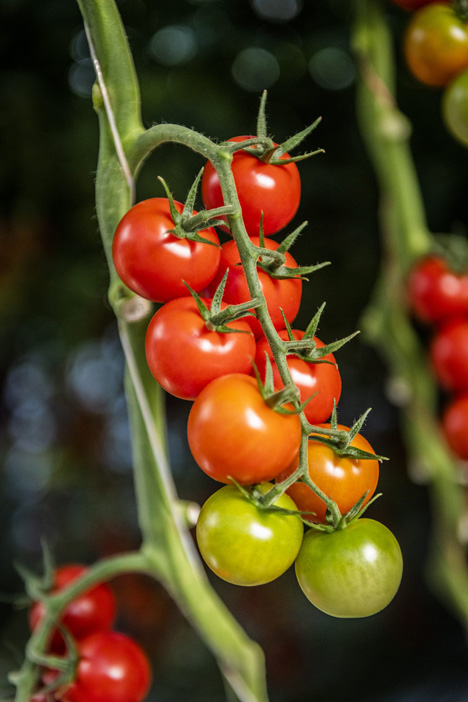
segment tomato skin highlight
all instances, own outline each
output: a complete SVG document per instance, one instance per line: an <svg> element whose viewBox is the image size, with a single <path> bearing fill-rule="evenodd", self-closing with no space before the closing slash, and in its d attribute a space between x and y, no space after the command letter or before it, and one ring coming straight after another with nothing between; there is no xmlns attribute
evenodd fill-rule
<svg viewBox="0 0 468 702"><path fill-rule="evenodd" d="M164 302L187 295L187 289L183 282L184 280L197 292L201 291L212 281L217 269L220 255L219 240L215 230L211 228L200 231L199 235L217 245L207 244L177 237L167 231L175 227L170 215L168 200L164 198L152 198L136 204L124 215L116 229L113 242L113 259L118 275L128 288L145 298L157 302ZM182 213L183 204L175 202L176 209Z"/></svg>
<svg viewBox="0 0 468 702"><path fill-rule="evenodd" d="M293 563L299 551L303 536L303 525L299 517L261 510L247 500L234 485L226 485L213 494L203 505L198 519L196 533L199 549L206 564L222 579L232 584L244 586L262 585L275 579L284 573ZM292 500L287 495L283 495L274 503L276 507L291 510L296 509ZM266 483L258 486L264 493L272 488L272 484Z"/></svg>
<svg viewBox="0 0 468 702"><path fill-rule="evenodd" d="M457 319L448 323L437 332L432 341L430 348L430 356L435 375L442 387L447 390L459 393L468 392L468 319Z"/></svg>
<svg viewBox="0 0 468 702"><path fill-rule="evenodd" d="M60 618L60 622L70 633L77 640L83 639L96 631L110 629L113 624L116 613L116 600L113 592L107 583L101 583L84 592L69 604L65 609ZM84 566L79 564L69 564L57 568L54 574L54 584L51 592L56 592L61 590L85 573L88 569ZM45 615L45 609L42 602L34 602L31 607L29 613L29 621L31 632L35 630ZM63 653L66 647L65 642L59 630L55 628L50 643L50 650L56 653Z"/></svg>
<svg viewBox="0 0 468 702"><path fill-rule="evenodd" d="M188 400L194 400L208 383L220 376L232 373L250 373L255 352L255 339L246 320L238 320L228 323L228 327L239 330L239 333L226 333L208 329L192 296L188 296L168 302L156 312L149 324L146 336L145 346L147 361L153 376L166 391L177 397ZM212 301L202 298L203 302L209 307ZM226 304L222 304L220 308L225 309Z"/></svg>
<svg viewBox="0 0 468 702"><path fill-rule="evenodd" d="M246 230L249 236L258 236L260 231L260 217L263 210L263 228L265 236L273 235L286 226L296 214L300 202L301 186L299 171L294 162L283 165L269 164L242 150L233 153L232 169ZM217 208L223 205L224 201L218 176L211 162L207 162L202 178L201 189L203 201L207 209ZM238 142L254 137L248 136L239 136L227 140ZM288 153L280 157L284 159L290 158Z"/></svg>
<svg viewBox="0 0 468 702"><path fill-rule="evenodd" d="M301 424L298 415L282 414L270 408L262 398L255 379L245 374L230 374L216 379L204 388L193 404L188 418L188 442L194 459L203 471L219 482L229 483L231 477L242 485L252 485L273 479L290 464L298 452L301 438Z"/></svg>
<svg viewBox="0 0 468 702"><path fill-rule="evenodd" d="M60 697L65 702L141 702L147 694L151 680L151 672L148 660L142 649L130 638L120 633L111 631L97 633L79 642L77 647L79 656L75 680Z"/></svg>
<svg viewBox="0 0 468 702"><path fill-rule="evenodd" d="M460 458L464 460L468 460L468 393L452 400L445 409L442 419L442 429L448 444L455 454Z"/></svg>
<svg viewBox="0 0 468 702"><path fill-rule="evenodd" d="M408 280L408 294L410 306L414 313L420 321L435 324L445 322L449 319L468 313L468 273L458 274L450 270L446 261L441 256L429 256L417 262L410 273Z"/></svg>
<svg viewBox="0 0 468 702"><path fill-rule="evenodd" d="M285 325L281 310L282 309L289 323L294 320L299 310L302 296L302 282L299 278L279 279L272 278L267 272L257 267L257 271L261 287L266 300L268 310L274 325L277 330L285 329ZM240 257L235 240L230 240L222 245L218 271L208 289L212 296L228 268L229 272L223 297L224 301L229 304L238 304L248 302L251 298L245 274L240 264ZM250 326L256 338L263 336L263 331L259 322L254 316L244 318ZM297 268L297 264L294 258L286 251L285 267ZM264 247L274 251L279 247L278 243L270 239L265 239ZM252 243L259 247L261 240L257 237L251 237Z"/></svg>
<svg viewBox="0 0 468 702"><path fill-rule="evenodd" d="M403 568L403 561L400 547L394 535L382 524L373 520L362 518L343 529L330 533L317 531L312 529L306 532L295 566L297 579L302 590L311 603L320 610L334 617L347 618L367 617L377 613L386 607L394 597L400 585Z"/></svg>
<svg viewBox="0 0 468 702"><path fill-rule="evenodd" d="M419 81L428 85L438 87L445 86L462 71L468 68L468 25L459 19L451 7L437 3L423 8L415 13L406 31L404 42L404 52L409 69Z"/></svg>
<svg viewBox="0 0 468 702"><path fill-rule="evenodd" d="M349 457L339 457L330 447L309 437L308 446L308 454L309 476L319 489L336 502L342 515L346 514L363 495L368 492L363 504L367 504L375 492L379 477L379 464L377 459L360 459ZM287 491L300 511L316 513L312 515L304 515L304 519L319 523L326 523L326 505L306 484L297 482L290 486ZM350 445L370 453L374 452L368 441L358 433ZM297 469L299 462L298 456L287 469L277 477L278 482L282 481ZM338 430L348 430L349 428L343 425L337 425ZM330 428L330 424L322 424L326 428Z"/></svg>
<svg viewBox="0 0 468 702"><path fill-rule="evenodd" d="M308 403L304 410L307 420L312 424L321 424L329 418L333 410L334 402L338 404L341 394L342 383L340 374L333 354L328 354L324 359L332 363L315 363L305 361L291 354L287 358L287 363L291 373L293 381L300 391L300 401L304 402L308 397L317 393ZM266 369L266 353L272 363L274 385L276 389L280 389L284 386L270 347L265 337L257 340L255 363L262 379L264 381ZM294 339L300 340L305 335L303 331L292 329ZM290 339L287 330L283 330L279 332L280 338L286 341ZM325 344L316 337L314 338L317 348L322 348Z"/></svg>

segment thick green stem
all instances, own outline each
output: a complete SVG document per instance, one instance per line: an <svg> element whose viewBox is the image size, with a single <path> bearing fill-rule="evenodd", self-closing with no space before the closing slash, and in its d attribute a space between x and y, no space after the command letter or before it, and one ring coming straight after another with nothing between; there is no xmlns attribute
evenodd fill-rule
<svg viewBox="0 0 468 702"><path fill-rule="evenodd" d="M405 300L405 279L409 266L432 247L433 239L427 228L422 198L408 142L411 131L407 120L399 111L394 98L392 40L380 3L375 0L357 0L353 42L361 72L358 87L357 104L360 127L378 178L382 200L380 213L384 247L384 264L370 304L363 317L363 329L368 338L380 351L387 361L392 381L392 393L396 402L401 406L403 431L408 449L410 463L424 469L428 479L433 508L433 542L429 577L468 629L468 574L464 545L459 542L458 530L464 507L463 489L458 483L458 468L444 441L439 428L436 384L427 362L426 353L413 326Z"/></svg>

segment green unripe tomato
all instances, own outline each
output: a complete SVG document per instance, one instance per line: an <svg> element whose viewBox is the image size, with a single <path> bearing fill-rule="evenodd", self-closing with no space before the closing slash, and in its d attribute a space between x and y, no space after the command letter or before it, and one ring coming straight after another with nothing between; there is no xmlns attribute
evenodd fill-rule
<svg viewBox="0 0 468 702"><path fill-rule="evenodd" d="M443 118L446 125L451 134L459 141L466 146L468 146L468 70L459 75L448 85L443 94L442 109Z"/></svg>
<svg viewBox="0 0 468 702"><path fill-rule="evenodd" d="M224 580L233 584L245 586L253 586L268 583L283 574L293 563L299 551L303 537L303 524L298 516L260 510L245 498L236 486L228 485L215 492L202 507L197 523L196 534L198 544L202 557L211 570ZM275 502L275 506L290 510L297 510L294 503L285 493ZM269 482L258 486L264 493L273 487Z"/></svg>
<svg viewBox="0 0 468 702"><path fill-rule="evenodd" d="M343 529L331 533L318 531L311 529L305 535L296 563L296 573L299 584L307 598L320 610L332 616L343 618L367 617L380 611L388 605L395 595L401 582L403 564L401 551L395 536L381 523L368 519L360 519Z"/></svg>

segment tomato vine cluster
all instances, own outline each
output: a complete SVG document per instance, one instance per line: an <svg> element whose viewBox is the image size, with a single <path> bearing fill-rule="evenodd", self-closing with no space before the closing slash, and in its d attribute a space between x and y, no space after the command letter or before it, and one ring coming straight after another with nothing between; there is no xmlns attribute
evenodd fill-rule
<svg viewBox="0 0 468 702"><path fill-rule="evenodd" d="M453 270L447 259L440 254L432 254L415 263L408 280L408 290L410 307L419 321L432 327L433 331L429 352L432 367L439 384L448 397L442 419L442 429L448 443L455 455L464 460L468 460L468 272L466 266L461 266L460 270Z"/></svg>
<svg viewBox="0 0 468 702"><path fill-rule="evenodd" d="M57 625L52 632L49 644L49 653L65 663L62 681L58 668L43 668L40 689L31 697L33 702L141 702L147 694L151 680L150 664L144 652L134 640L123 634L112 630L116 614L116 600L111 588L105 583L99 583L76 598L66 607ZM78 563L58 567L54 572L51 594L57 593L85 574L87 569ZM40 624L46 614L42 600L32 604L29 613L30 628L33 632Z"/></svg>
<svg viewBox="0 0 468 702"><path fill-rule="evenodd" d="M443 116L447 127L454 137L467 146L468 142L468 3L464 0L393 0L396 4L414 13L405 32L404 43L404 53L408 67L418 81L426 85L444 89L442 104Z"/></svg>
<svg viewBox="0 0 468 702"><path fill-rule="evenodd" d="M165 183L167 198L153 198L137 204L123 216L114 235L113 254L116 271L130 290L161 305L149 323L145 342L147 362L155 379L170 394L193 402L188 419L188 441L194 460L205 473L224 485L207 500L199 515L196 533L200 553L213 572L230 583L249 586L267 583L284 573L295 561L299 584L308 598L322 610L337 616L367 616L385 607L398 589L402 570L401 552L394 536L381 524L365 519L356 521L374 494L378 480L380 459L359 433L364 417L350 429L337 424L335 409L341 394L341 377L333 354L347 339L325 345L316 335L321 309L305 330L291 328L300 306L304 277L321 266L299 267L289 250L305 224L278 242L270 238L290 223L299 206L301 185L297 164L287 151L300 141L293 138L281 146L266 138L260 127L257 137L239 136L224 143L238 202L226 202L222 175L209 160L192 187L184 205L174 201ZM193 209L199 181L206 210L198 213ZM377 571L385 574L385 584L377 583ZM215 226L227 240L220 244ZM311 529L304 539L303 520ZM339 607L340 591L348 594ZM362 599L368 606L352 605Z"/></svg>

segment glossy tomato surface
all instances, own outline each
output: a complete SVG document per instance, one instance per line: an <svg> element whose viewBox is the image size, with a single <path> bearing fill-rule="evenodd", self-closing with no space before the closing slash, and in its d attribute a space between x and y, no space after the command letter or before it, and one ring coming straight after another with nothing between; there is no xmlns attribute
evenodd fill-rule
<svg viewBox="0 0 468 702"><path fill-rule="evenodd" d="M329 418L333 410L334 401L338 404L341 394L341 376L332 353L323 358L329 363L315 363L305 361L293 355L288 355L287 362L294 382L300 391L300 399L302 403L313 394L314 396L308 403L304 411L308 421L312 424L321 424ZM263 337L257 341L255 362L263 381L265 377L266 360L267 353L272 363L273 375L275 388L280 389L284 386L267 340ZM293 329L294 339L301 340L305 332ZM287 329L279 332L279 336L284 340L289 340ZM317 348L323 347L324 343L314 336Z"/></svg>
<svg viewBox="0 0 468 702"><path fill-rule="evenodd" d="M434 337L431 344L430 353L433 368L436 376L441 385L447 390L459 393L468 391L468 318L451 321L440 329Z"/></svg>
<svg viewBox="0 0 468 702"><path fill-rule="evenodd" d="M311 437L308 442L308 456L309 476L320 490L336 502L342 515L346 514L361 497L368 492L363 504L368 503L375 491L379 477L379 464L377 459L361 459L350 457L341 457L336 454L333 449ZM326 506L323 500L319 497L304 483L296 482L287 491L300 511L313 512L315 516L304 516L307 520L325 524ZM357 434L350 445L369 453L375 454L369 442L361 434ZM278 481L282 481L297 469L299 461L297 457L285 472L278 476ZM349 430L346 426L338 425L339 430ZM323 427L329 428L330 424L324 424Z"/></svg>
<svg viewBox="0 0 468 702"><path fill-rule="evenodd" d="M461 459L468 460L468 393L452 400L446 408L443 415L442 422L443 432L449 445L456 455Z"/></svg>
<svg viewBox="0 0 468 702"><path fill-rule="evenodd" d="M110 631L97 633L79 642L78 647L78 662L75 680L61 697L64 702L141 702L147 694L151 680L151 674L149 662L143 650L130 638L118 632Z"/></svg>
<svg viewBox="0 0 468 702"><path fill-rule="evenodd" d="M244 151L240 150L233 154L232 170L241 207L244 223L249 236L259 236L260 215L263 211L263 229L266 236L274 234L286 226L295 215L300 202L301 186L299 172L295 163L280 165L269 164ZM207 162L203 174L201 187L203 200L206 208L210 209L222 206L224 201L218 176L211 162ZM240 142L253 137L240 136L227 140ZM280 158L285 159L290 158L287 153Z"/></svg>
<svg viewBox="0 0 468 702"><path fill-rule="evenodd" d="M298 415L282 414L269 407L262 397L256 379L243 374L232 374L218 378L205 387L195 401L190 412L188 422L188 441L193 457L202 470L216 480L228 484L233 477L241 485L256 484L273 479L293 461L298 452L301 438L301 424Z"/></svg>
<svg viewBox="0 0 468 702"><path fill-rule="evenodd" d="M415 13L406 31L404 42L404 51L407 63L414 76L420 81L428 85L441 87L446 85L462 71L468 68L468 25L459 18L451 6L437 3L422 8Z"/></svg>
<svg viewBox="0 0 468 702"><path fill-rule="evenodd" d="M445 322L451 318L468 313L468 273L460 274L451 271L445 259L439 256L429 256L417 262L411 271L408 281L408 293L410 306L417 318L424 322L433 323Z"/></svg>
<svg viewBox="0 0 468 702"><path fill-rule="evenodd" d="M373 520L363 518L340 530L329 533L310 530L305 534L295 567L299 585L310 602L322 611L332 616L343 618L367 617L380 611L390 603L398 590L402 577L403 561L400 547L394 535L382 524Z"/></svg>
<svg viewBox="0 0 468 702"><path fill-rule="evenodd" d="M116 612L116 601L112 590L105 582L100 584L83 593L69 604L62 615L60 622L75 639L81 639L99 630L110 629L114 621ZM70 564L57 568L54 574L54 586L52 592L58 592L87 572L87 568L79 564ZM29 613L29 621L31 630L35 630L45 613L44 605L40 602L34 602ZM65 651L65 642L59 630L55 630L50 644L51 650L57 653Z"/></svg>
<svg viewBox="0 0 468 702"><path fill-rule="evenodd" d="M189 296L171 301L162 306L154 316L148 326L145 345L147 361L153 376L166 391L182 399L194 400L205 386L217 377L231 373L250 373L252 366L252 361L255 354L255 340L247 321L237 320L226 325L231 329L238 330L238 333L224 332L208 329L193 297ZM204 303L209 307L212 300L203 299Z"/></svg>
<svg viewBox="0 0 468 702"><path fill-rule="evenodd" d="M153 198L137 203L124 215L115 232L113 243L113 259L118 275L128 288L145 298L157 302L164 302L187 295L187 289L183 281L187 282L197 293L201 291L212 281L218 266L220 253L218 236L212 228L200 231L199 235L216 245L192 241L177 237L169 232L175 225L171 218L167 198ZM181 212L184 207L181 203L175 202L176 209Z"/></svg>
<svg viewBox="0 0 468 702"><path fill-rule="evenodd" d="M442 102L442 111L445 124L452 135L462 144L468 147L468 71L464 71L455 78L445 89Z"/></svg>
<svg viewBox="0 0 468 702"><path fill-rule="evenodd" d="M196 532L198 546L205 562L219 577L233 584L245 586L256 586L272 581L284 573L293 563L299 551L303 536L303 524L297 516L261 510L247 500L235 486L226 485L211 496L202 507L198 520ZM291 510L296 510L293 501L286 495L282 495L275 503L275 507ZM268 483L258 486L264 492L271 489L272 485Z"/></svg>
<svg viewBox="0 0 468 702"><path fill-rule="evenodd" d="M279 279L272 278L267 272L257 267L260 283L272 321L276 329L285 329L281 308L290 323L295 319L300 307L302 292L302 282L299 278ZM251 299L246 277L240 263L240 256L235 242L231 240L222 245L219 267L215 277L208 289L212 295L228 268L229 272L223 297L226 303L237 304L245 302ZM263 335L260 323L255 317L246 317L246 320L257 338ZM288 251L286 255L285 267L297 268L297 263ZM265 248L275 250L279 247L278 243L269 239L265 239ZM260 239L252 236L252 241L256 246L260 246Z"/></svg>

